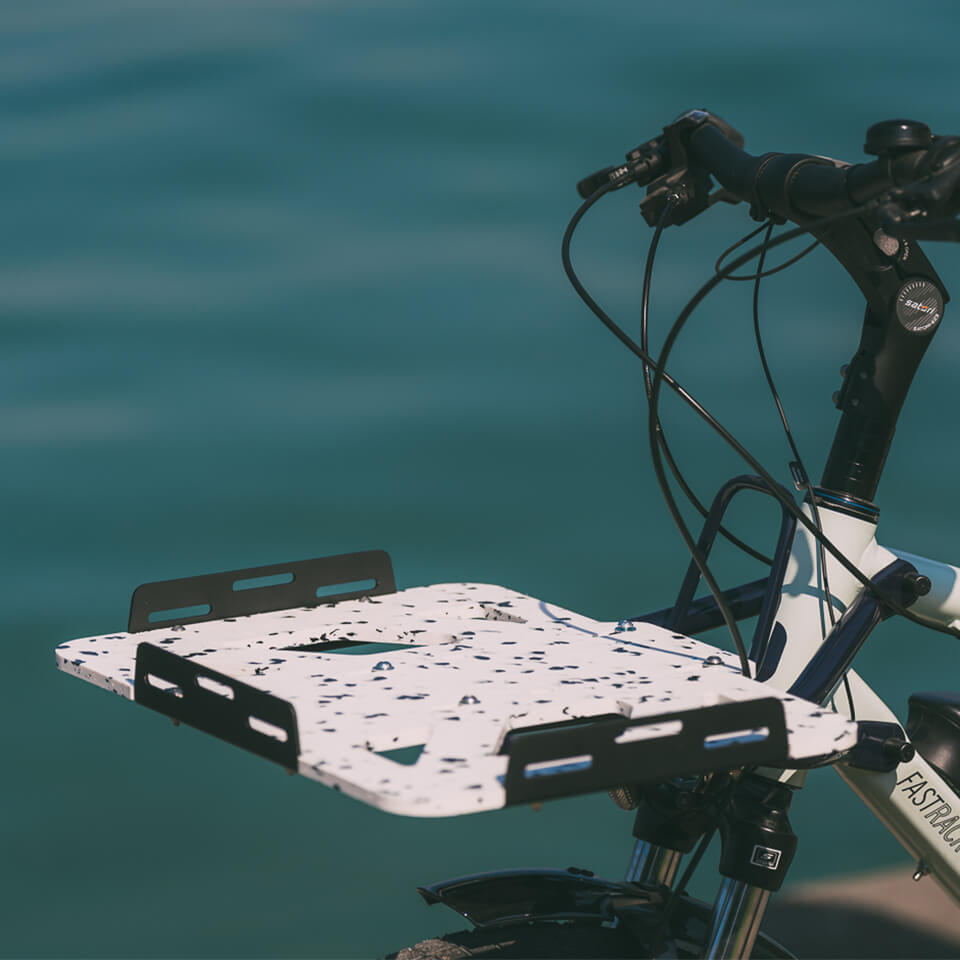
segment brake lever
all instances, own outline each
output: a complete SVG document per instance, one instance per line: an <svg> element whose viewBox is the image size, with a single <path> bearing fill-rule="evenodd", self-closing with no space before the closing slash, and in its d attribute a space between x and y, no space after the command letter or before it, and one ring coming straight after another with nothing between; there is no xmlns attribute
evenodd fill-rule
<svg viewBox="0 0 960 960"><path fill-rule="evenodd" d="M898 226L893 233L884 227L884 232L901 239L924 241L960 242L960 220L951 218L944 218L935 220L905 222Z"/></svg>
<svg viewBox="0 0 960 960"><path fill-rule="evenodd" d="M653 185L640 205L641 211L649 224L653 226L657 223L665 205L669 202L673 204L674 211L669 222L674 225L682 224L720 201L735 206L743 201L725 188L719 188L709 193L710 181L692 180L688 170L684 170L676 180L665 179L661 186Z"/></svg>
<svg viewBox="0 0 960 960"><path fill-rule="evenodd" d="M937 137L918 170L924 176L915 182L891 190L884 199L877 212L882 227L888 235L904 239L960 242L960 222L954 218L960 211L960 137Z"/></svg>
<svg viewBox="0 0 960 960"><path fill-rule="evenodd" d="M713 184L709 174L689 161L687 147L690 134L705 122L717 126L730 141L742 148L745 140L740 133L716 115L702 109L693 109L682 114L664 128L662 133L628 152L625 164L603 168L578 182L577 191L585 199L604 186L616 190L632 182L648 191L641 205L641 211L649 226L655 226L667 205L671 204L673 208L669 223L675 225L685 223L716 202L735 204L741 202L735 195L720 187L711 193Z"/></svg>
<svg viewBox="0 0 960 960"><path fill-rule="evenodd" d="M714 191L708 196L706 206L710 207L719 202L723 202L732 205L737 205L743 201L733 193L725 188L721 187Z"/></svg>
<svg viewBox="0 0 960 960"><path fill-rule="evenodd" d="M673 203L673 208L669 221L669 225L680 225L695 217L718 201L737 203L741 201L721 187L711 193L713 183L709 173L691 160L688 154L688 145L691 134L704 123L709 123L719 128L728 139L742 149L745 140L740 133L716 115L701 109L693 109L682 114L664 128L662 137L669 160L669 168L648 186L646 196L641 206L641 212L648 225L655 227L667 203Z"/></svg>
<svg viewBox="0 0 960 960"><path fill-rule="evenodd" d="M884 233L889 236L904 240L960 242L960 220L952 217L930 218L926 210L915 207L907 210L895 202L889 202L877 208L877 217Z"/></svg>

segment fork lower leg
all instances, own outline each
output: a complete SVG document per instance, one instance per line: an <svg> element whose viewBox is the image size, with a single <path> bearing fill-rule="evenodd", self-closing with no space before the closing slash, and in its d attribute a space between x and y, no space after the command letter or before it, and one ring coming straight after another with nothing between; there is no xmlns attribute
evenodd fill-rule
<svg viewBox="0 0 960 960"><path fill-rule="evenodd" d="M679 863L683 855L681 851L655 845L647 841L637 839L625 878L630 883L672 887L675 879Z"/></svg>
<svg viewBox="0 0 960 960"><path fill-rule="evenodd" d="M717 960L729 958L750 958L770 895L770 891L725 877L713 907L710 935L703 954L705 960Z"/></svg>

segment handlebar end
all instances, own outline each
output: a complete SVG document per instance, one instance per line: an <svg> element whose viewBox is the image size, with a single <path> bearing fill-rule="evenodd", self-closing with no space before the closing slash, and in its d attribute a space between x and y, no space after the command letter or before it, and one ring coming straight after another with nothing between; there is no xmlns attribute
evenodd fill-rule
<svg viewBox="0 0 960 960"><path fill-rule="evenodd" d="M613 166L608 166L580 180L576 185L577 192L581 198L586 199L592 195L599 188L609 181L611 175L615 172L617 168Z"/></svg>

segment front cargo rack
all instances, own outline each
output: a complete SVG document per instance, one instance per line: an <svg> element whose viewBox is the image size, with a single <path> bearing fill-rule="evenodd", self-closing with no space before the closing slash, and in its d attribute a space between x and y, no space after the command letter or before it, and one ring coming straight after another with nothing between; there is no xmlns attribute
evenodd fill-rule
<svg viewBox="0 0 960 960"><path fill-rule="evenodd" d="M856 744L856 726L844 717L742 676L734 654L643 621L601 622L502 586L453 582L396 591L390 559L384 551L370 551L144 585L134 593L127 631L65 642L56 649L59 669L232 743L385 811L414 816L456 815L695 773L761 764L798 768L833 760Z"/></svg>

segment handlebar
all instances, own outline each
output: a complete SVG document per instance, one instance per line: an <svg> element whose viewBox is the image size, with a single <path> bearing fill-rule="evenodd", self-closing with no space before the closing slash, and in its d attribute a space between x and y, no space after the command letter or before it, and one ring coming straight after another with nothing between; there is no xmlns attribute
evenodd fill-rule
<svg viewBox="0 0 960 960"><path fill-rule="evenodd" d="M745 151L743 137L720 118L704 110L690 110L665 127L663 133L627 153L626 163L605 169L579 182L578 191L586 198L578 217L601 195L633 183L648 189L641 208L648 225L679 225L695 217L715 201L747 202L755 220L793 221L813 234L839 261L862 291L867 307L858 350L845 371L843 386L834 400L842 415L820 485L855 511L876 509L872 503L904 399L920 362L941 321L948 297L942 282L915 240L960 240L960 144L960 136L935 136L925 124L907 120L887 120L868 128L864 150L876 158L857 165L803 153L751 155Z"/></svg>
<svg viewBox="0 0 960 960"><path fill-rule="evenodd" d="M750 203L757 216L763 213L772 213L783 220L797 220L840 213L852 206L846 187L847 170L829 159L803 154L766 154L756 157L739 148L707 120L695 129L690 138L691 156L711 173L719 183L738 199Z"/></svg>
<svg viewBox="0 0 960 960"><path fill-rule="evenodd" d="M922 239L940 239L940 219L954 216L960 207L960 137L934 137L925 124L903 120L886 121L873 125L867 132L865 150L879 155L875 161L853 165L814 155L769 153L756 158L733 144L715 124L706 119L690 135L690 152L695 161L701 163L728 191L757 209L801 224L813 218L836 215L881 198L877 217L892 236L910 235ZM902 230L913 218L922 221L911 230ZM960 232L955 232L943 239L960 239Z"/></svg>
<svg viewBox="0 0 960 960"><path fill-rule="evenodd" d="M878 159L853 165L820 156L797 153L767 153L756 157L743 150L743 137L719 117L704 110L690 110L665 128L663 134L629 152L625 164L605 168L577 183L581 196L587 197L600 187L617 189L630 183L648 186L648 200L658 200L657 193L674 193L677 183L683 182L686 195L670 221L676 225L694 217L716 199L748 202L755 219L791 220L803 226L816 218L841 214L875 201L879 225L891 237L939 240L960 240L960 225L952 219L960 210L960 137L934 136L927 125L915 121L893 120L876 123L867 132L865 151ZM644 214L652 224L662 210L662 203ZM709 195L711 176L718 181L724 191Z"/></svg>

